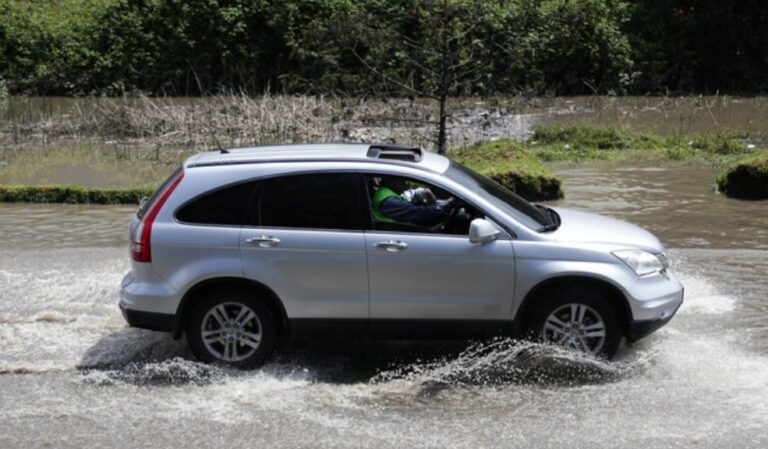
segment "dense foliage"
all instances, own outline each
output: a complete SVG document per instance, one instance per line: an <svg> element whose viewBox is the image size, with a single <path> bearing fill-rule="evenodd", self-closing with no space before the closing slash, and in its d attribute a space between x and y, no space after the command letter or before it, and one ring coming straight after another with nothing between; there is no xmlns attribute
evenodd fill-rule
<svg viewBox="0 0 768 449"><path fill-rule="evenodd" d="M446 90L451 94L541 94L699 92L763 92L768 89L768 7L760 0L729 2L710 0L499 0L488 2L462 0L65 0L50 1L0 0L0 92L67 95L118 94L137 90L153 94L183 95L228 90L330 93L361 95L437 95Z"/></svg>

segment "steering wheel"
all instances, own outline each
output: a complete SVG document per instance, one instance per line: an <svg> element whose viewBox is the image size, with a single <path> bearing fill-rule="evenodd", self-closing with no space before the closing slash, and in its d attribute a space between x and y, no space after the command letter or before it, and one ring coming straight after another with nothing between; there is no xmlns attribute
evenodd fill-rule
<svg viewBox="0 0 768 449"><path fill-rule="evenodd" d="M453 220L456 216L458 212L461 208L458 204L453 204L450 211L446 217L443 221L429 228L429 232L435 233L443 231Z"/></svg>

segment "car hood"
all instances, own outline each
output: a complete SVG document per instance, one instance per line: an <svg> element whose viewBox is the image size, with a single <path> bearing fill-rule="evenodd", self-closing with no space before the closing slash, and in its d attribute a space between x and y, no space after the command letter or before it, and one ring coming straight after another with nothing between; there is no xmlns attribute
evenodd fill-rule
<svg viewBox="0 0 768 449"><path fill-rule="evenodd" d="M552 208L560 215L561 223L558 229L550 234L558 241L565 242L587 242L613 244L619 248L632 247L642 249L654 253L662 252L664 248L660 241L651 233L631 223L591 213L564 208Z"/></svg>

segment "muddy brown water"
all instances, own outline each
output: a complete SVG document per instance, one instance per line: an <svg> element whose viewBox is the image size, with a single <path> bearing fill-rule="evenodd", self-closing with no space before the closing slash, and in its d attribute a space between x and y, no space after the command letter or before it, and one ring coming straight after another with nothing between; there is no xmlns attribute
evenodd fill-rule
<svg viewBox="0 0 768 449"><path fill-rule="evenodd" d="M768 448L768 225L768 203L730 200L710 192L707 181L713 173L685 166L669 167L586 165L555 167L567 186L568 198L559 204L631 220L656 233L669 246L673 268L686 286L686 301L668 327L624 350L610 363L543 346L503 340L467 343L317 342L291 345L260 371L238 372L194 362L184 342L176 342L161 333L126 328L117 308L118 283L128 267L127 221L135 208L0 204L0 448L167 447L295 447L408 448L412 447L727 448Z"/></svg>

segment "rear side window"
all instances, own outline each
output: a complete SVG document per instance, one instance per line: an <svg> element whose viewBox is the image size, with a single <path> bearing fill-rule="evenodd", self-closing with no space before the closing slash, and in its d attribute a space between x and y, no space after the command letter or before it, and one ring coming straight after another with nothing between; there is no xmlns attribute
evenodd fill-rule
<svg viewBox="0 0 768 449"><path fill-rule="evenodd" d="M243 225L249 206L253 200L257 182L242 183L215 190L193 200L180 208L176 214L177 220L187 223L196 224L221 225Z"/></svg>
<svg viewBox="0 0 768 449"><path fill-rule="evenodd" d="M261 191L259 205L260 226L269 227L281 227L323 229L363 230L362 216L360 208L358 175L349 173L312 173L314 174L294 175L264 180Z"/></svg>

